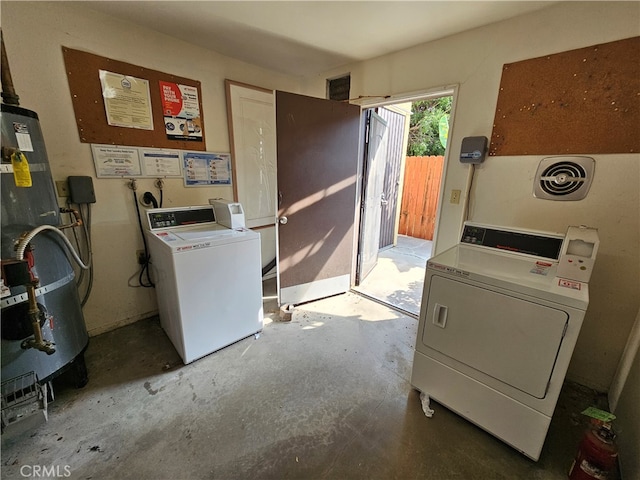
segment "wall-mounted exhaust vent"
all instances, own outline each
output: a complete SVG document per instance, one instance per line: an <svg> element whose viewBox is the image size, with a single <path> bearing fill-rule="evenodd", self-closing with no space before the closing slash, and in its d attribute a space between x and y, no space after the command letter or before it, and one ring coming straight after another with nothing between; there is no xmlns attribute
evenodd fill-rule
<svg viewBox="0 0 640 480"><path fill-rule="evenodd" d="M327 79L327 99L341 101L348 101L350 94L350 73L341 77L331 79Z"/></svg>
<svg viewBox="0 0 640 480"><path fill-rule="evenodd" d="M545 157L540 163L536 173L533 194L537 198L561 201L574 201L584 199L588 192L593 178L595 166L595 161L592 157L576 156L563 156L561 157Z"/></svg>

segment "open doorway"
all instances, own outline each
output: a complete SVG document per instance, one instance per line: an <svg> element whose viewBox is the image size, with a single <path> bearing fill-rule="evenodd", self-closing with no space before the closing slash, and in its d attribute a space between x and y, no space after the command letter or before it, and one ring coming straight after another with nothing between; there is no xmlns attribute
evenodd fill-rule
<svg viewBox="0 0 640 480"><path fill-rule="evenodd" d="M374 107L364 111L371 123L366 132L363 177L363 191L355 291L365 296L417 317L420 310L426 263L432 254L444 164L453 100L452 91L444 91L408 102ZM376 222L370 221L374 215Z"/></svg>

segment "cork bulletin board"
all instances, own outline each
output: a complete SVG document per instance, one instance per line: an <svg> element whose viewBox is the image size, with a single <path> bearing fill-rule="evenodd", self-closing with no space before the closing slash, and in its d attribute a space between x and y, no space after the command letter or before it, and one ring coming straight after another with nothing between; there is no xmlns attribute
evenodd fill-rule
<svg viewBox="0 0 640 480"><path fill-rule="evenodd" d="M188 150L205 151L206 147L202 107L200 82L149 69L62 46L64 60L80 139L84 143L120 145ZM100 75L101 70L146 80L148 83L153 129L132 128L110 125L108 121L102 90ZM187 139L170 138L166 131L160 82L184 86L196 92L200 118L198 134L201 138Z"/></svg>
<svg viewBox="0 0 640 480"><path fill-rule="evenodd" d="M640 36L626 39L504 65L502 74L489 151L491 156L529 155L640 153Z"/></svg>

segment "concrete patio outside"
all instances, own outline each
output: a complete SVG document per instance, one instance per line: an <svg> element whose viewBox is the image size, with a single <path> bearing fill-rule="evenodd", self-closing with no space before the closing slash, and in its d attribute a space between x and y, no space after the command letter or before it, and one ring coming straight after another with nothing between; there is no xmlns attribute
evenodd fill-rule
<svg viewBox="0 0 640 480"><path fill-rule="evenodd" d="M360 285L353 288L356 292L401 310L417 318L419 314L423 288L426 263L431 256L432 248L432 241L402 235L398 235L397 245L380 251L377 264Z"/></svg>

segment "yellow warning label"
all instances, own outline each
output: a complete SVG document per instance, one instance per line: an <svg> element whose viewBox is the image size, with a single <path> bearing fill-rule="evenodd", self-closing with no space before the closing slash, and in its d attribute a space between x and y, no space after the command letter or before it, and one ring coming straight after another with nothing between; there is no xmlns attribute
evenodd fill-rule
<svg viewBox="0 0 640 480"><path fill-rule="evenodd" d="M11 161L13 168L14 179L16 187L32 187L32 180L28 162L26 157L21 151L17 151L11 155Z"/></svg>

